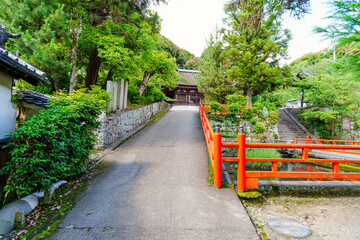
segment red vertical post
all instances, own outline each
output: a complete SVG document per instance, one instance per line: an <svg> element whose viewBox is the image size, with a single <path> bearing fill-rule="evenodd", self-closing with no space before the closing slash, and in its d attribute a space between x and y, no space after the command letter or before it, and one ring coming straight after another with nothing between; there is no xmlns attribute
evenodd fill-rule
<svg viewBox="0 0 360 240"><path fill-rule="evenodd" d="M302 151L302 159L308 159L308 149L306 148L305 147ZM306 144L309 144L309 136L307 136L306 139Z"/></svg>
<svg viewBox="0 0 360 240"><path fill-rule="evenodd" d="M238 185L238 190L243 192L244 190L245 192L245 138L245 134L238 134L238 141L239 145L238 150L238 157L239 159L238 164L237 177Z"/></svg>
<svg viewBox="0 0 360 240"><path fill-rule="evenodd" d="M215 133L214 136L214 166L213 170L214 180L214 185L216 188L220 188L222 184L222 166L221 168L222 163L221 158L222 154L221 149L221 144L222 138L220 133Z"/></svg>

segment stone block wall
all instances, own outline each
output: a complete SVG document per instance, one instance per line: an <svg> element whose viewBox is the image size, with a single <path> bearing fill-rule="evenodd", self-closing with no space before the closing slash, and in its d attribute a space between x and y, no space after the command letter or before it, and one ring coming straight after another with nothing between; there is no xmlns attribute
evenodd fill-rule
<svg viewBox="0 0 360 240"><path fill-rule="evenodd" d="M164 102L153 103L153 104L136 109L128 111L124 111L113 113L107 116L104 114L100 116L100 121L102 122L102 126L100 128L97 132L98 143L95 148L100 150L112 147L117 144L124 140L133 134L152 120L155 116L161 112L166 110L170 105Z"/></svg>

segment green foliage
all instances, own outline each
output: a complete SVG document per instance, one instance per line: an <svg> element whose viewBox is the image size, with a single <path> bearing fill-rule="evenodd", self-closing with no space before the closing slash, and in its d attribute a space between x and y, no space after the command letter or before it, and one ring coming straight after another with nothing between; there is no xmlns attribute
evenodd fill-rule
<svg viewBox="0 0 360 240"><path fill-rule="evenodd" d="M248 121L255 115L255 112L253 111L254 110L248 107L244 108L242 108L242 114L241 116L243 120Z"/></svg>
<svg viewBox="0 0 360 240"><path fill-rule="evenodd" d="M198 77L199 88L205 93L206 99L210 101L214 100L225 104L225 96L236 94L237 96L248 96L246 105L250 106L253 94L261 94L264 92L270 92L285 84L289 83L292 77L289 66L280 67L279 62L281 58L285 57L290 37L289 31L281 27L281 16L285 11L290 10L294 15L299 16L308 10L308 1L262 1L258 0L254 1L245 0L243 1L230 1L225 5L225 9L227 16L227 28L218 30L210 36L210 40L202 56L202 61L199 66L200 73ZM237 101L233 99L226 99L229 104L236 102L243 102L244 97Z"/></svg>
<svg viewBox="0 0 360 240"><path fill-rule="evenodd" d="M60 93L52 99L52 107L42 110L37 114L21 123L19 128L9 136L14 140L10 145L12 158L1 171L1 174L5 174L9 176L8 184L5 189L7 191L17 190L21 195L29 193L33 191L40 191L47 190L54 183L60 180L68 179L85 171L88 163L88 158L94 146L96 140L94 130L101 124L97 120L100 113L107 108L110 99L107 93L98 87L95 87L87 93L83 90L75 91L70 97Z"/></svg>
<svg viewBox="0 0 360 240"><path fill-rule="evenodd" d="M220 112L221 110L221 104L217 102L214 101L210 103L211 110L215 112L216 114L216 112Z"/></svg>
<svg viewBox="0 0 360 240"><path fill-rule="evenodd" d="M250 123L254 125L258 122L258 118L254 117L250 119Z"/></svg>
<svg viewBox="0 0 360 240"><path fill-rule="evenodd" d="M192 69L196 69L196 62L198 61L193 54L185 50L180 48L176 45L170 40L163 36L161 36L162 45L162 49L169 53L172 57L176 59L176 64L179 68Z"/></svg>
<svg viewBox="0 0 360 240"><path fill-rule="evenodd" d="M59 89L68 88L69 80L69 75L71 64L65 56L69 53L69 38L68 29L69 19L66 14L64 7L59 1L47 1L43 0L37 1L25 1L17 0L15 1L2 1L1 5L5 7L0 8L0 17L2 24L6 25L11 32L22 33L21 39L11 39L7 45L8 50L12 52L18 51L21 58L35 65L47 73L47 77L52 81L52 88Z"/></svg>
<svg viewBox="0 0 360 240"><path fill-rule="evenodd" d="M142 96L143 100L143 102L149 104L154 102L158 102L164 100L166 96L165 95L160 89L154 86L148 86L148 87Z"/></svg>
<svg viewBox="0 0 360 240"><path fill-rule="evenodd" d="M274 149L255 148L250 148L250 149L246 151L246 158L278 158L281 156L279 156L280 154Z"/></svg>
<svg viewBox="0 0 360 240"><path fill-rule="evenodd" d="M210 36L210 40L207 47L204 52L202 56L202 60L199 65L199 73L197 76L198 88L205 93L206 101L216 101L220 103L225 103L225 96L234 93L234 89L231 81L228 77L226 73L226 66L222 63L221 56L223 49L222 37L219 32L218 32Z"/></svg>
<svg viewBox="0 0 360 240"><path fill-rule="evenodd" d="M272 111L269 113L270 121L270 125L274 125L278 122L279 118L278 113L277 111Z"/></svg>
<svg viewBox="0 0 360 240"><path fill-rule="evenodd" d="M198 57L194 57L194 58L187 60L184 66L184 69L193 70L198 70L200 62L202 61L202 59Z"/></svg>
<svg viewBox="0 0 360 240"><path fill-rule="evenodd" d="M260 93L266 91L270 91L283 84L290 79L289 69L285 67L281 68L278 61L285 56L290 38L290 34L288 30L283 30L277 15L267 18L264 12L259 10L264 7L266 1L252 1L251 4L244 0L244 4L239 4L236 9L230 3L226 9L231 30L224 30L224 44L223 61L228 64L226 71L229 78L233 81L238 92L241 92L248 96L250 101L254 92Z"/></svg>
<svg viewBox="0 0 360 240"><path fill-rule="evenodd" d="M129 100L133 103L140 103L141 101L141 99L139 91L138 91L136 86L132 85L129 85L128 88L128 96Z"/></svg>
<svg viewBox="0 0 360 240"><path fill-rule="evenodd" d="M236 114L241 112L242 108L243 107L239 104L237 103L234 103L230 104L227 108L227 112L232 115L236 115Z"/></svg>
<svg viewBox="0 0 360 240"><path fill-rule="evenodd" d="M107 80L129 79L131 84L139 86L140 82L148 72L156 79L151 81L161 81L162 86L174 87L177 77L175 60L161 48L163 40L160 36L160 17L148 9L151 3L167 2L165 0L133 1L106 0L102 1L77 1L61 0L47 1L43 0L37 1L27 1L17 0L13 1L1 0L0 19L12 32L23 34L20 39L10 40L6 48L13 52L18 49L20 57L44 71L52 84L51 90L68 92L70 78L77 79L75 89L83 85L87 87L98 84L104 86ZM181 51L181 55L185 57L182 64L195 56L185 51ZM41 92L48 93L48 89L42 88ZM153 94L158 95L156 90ZM158 99L157 95L152 98Z"/></svg>
<svg viewBox="0 0 360 240"><path fill-rule="evenodd" d="M239 104L243 106L247 106L246 105L248 98L248 97L241 94L235 93L231 94L230 94L225 97L226 101L227 104L231 104L235 103Z"/></svg>
<svg viewBox="0 0 360 240"><path fill-rule="evenodd" d="M254 129L254 131L257 133L264 133L266 129L265 124L259 121L255 124Z"/></svg>

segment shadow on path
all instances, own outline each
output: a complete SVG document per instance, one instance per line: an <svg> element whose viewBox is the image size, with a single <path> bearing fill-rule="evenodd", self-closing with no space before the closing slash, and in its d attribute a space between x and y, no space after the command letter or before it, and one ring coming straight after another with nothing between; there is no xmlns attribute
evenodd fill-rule
<svg viewBox="0 0 360 240"><path fill-rule="evenodd" d="M97 179L88 188L86 195L72 210L60 225L60 229L52 235L51 239L185 239L259 239L255 229L250 220L244 208L232 189L216 189L208 184L208 159L199 117L196 108L173 108L159 120L146 128L110 154L105 158L104 163L108 168L101 178Z"/></svg>

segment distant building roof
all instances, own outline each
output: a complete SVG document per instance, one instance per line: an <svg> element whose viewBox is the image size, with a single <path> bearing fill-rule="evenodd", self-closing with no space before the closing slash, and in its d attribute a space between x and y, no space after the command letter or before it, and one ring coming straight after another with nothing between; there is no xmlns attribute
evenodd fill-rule
<svg viewBox="0 0 360 240"><path fill-rule="evenodd" d="M18 100L22 100L30 104L34 104L38 106L46 107L46 108L50 107L49 98L47 95L39 93L34 91L26 90L18 90L14 95Z"/></svg>
<svg viewBox="0 0 360 240"><path fill-rule="evenodd" d="M0 48L0 66L10 72L11 75L15 78L20 78L28 82L33 85L38 85L40 81L50 84L50 83L45 76L45 73L36 68L22 60L17 57L8 51L4 49Z"/></svg>
<svg viewBox="0 0 360 240"><path fill-rule="evenodd" d="M180 82L178 83L182 85L197 86L197 82L195 77L199 72L200 71L191 70L179 69L177 70L180 75L188 81L189 82Z"/></svg>

